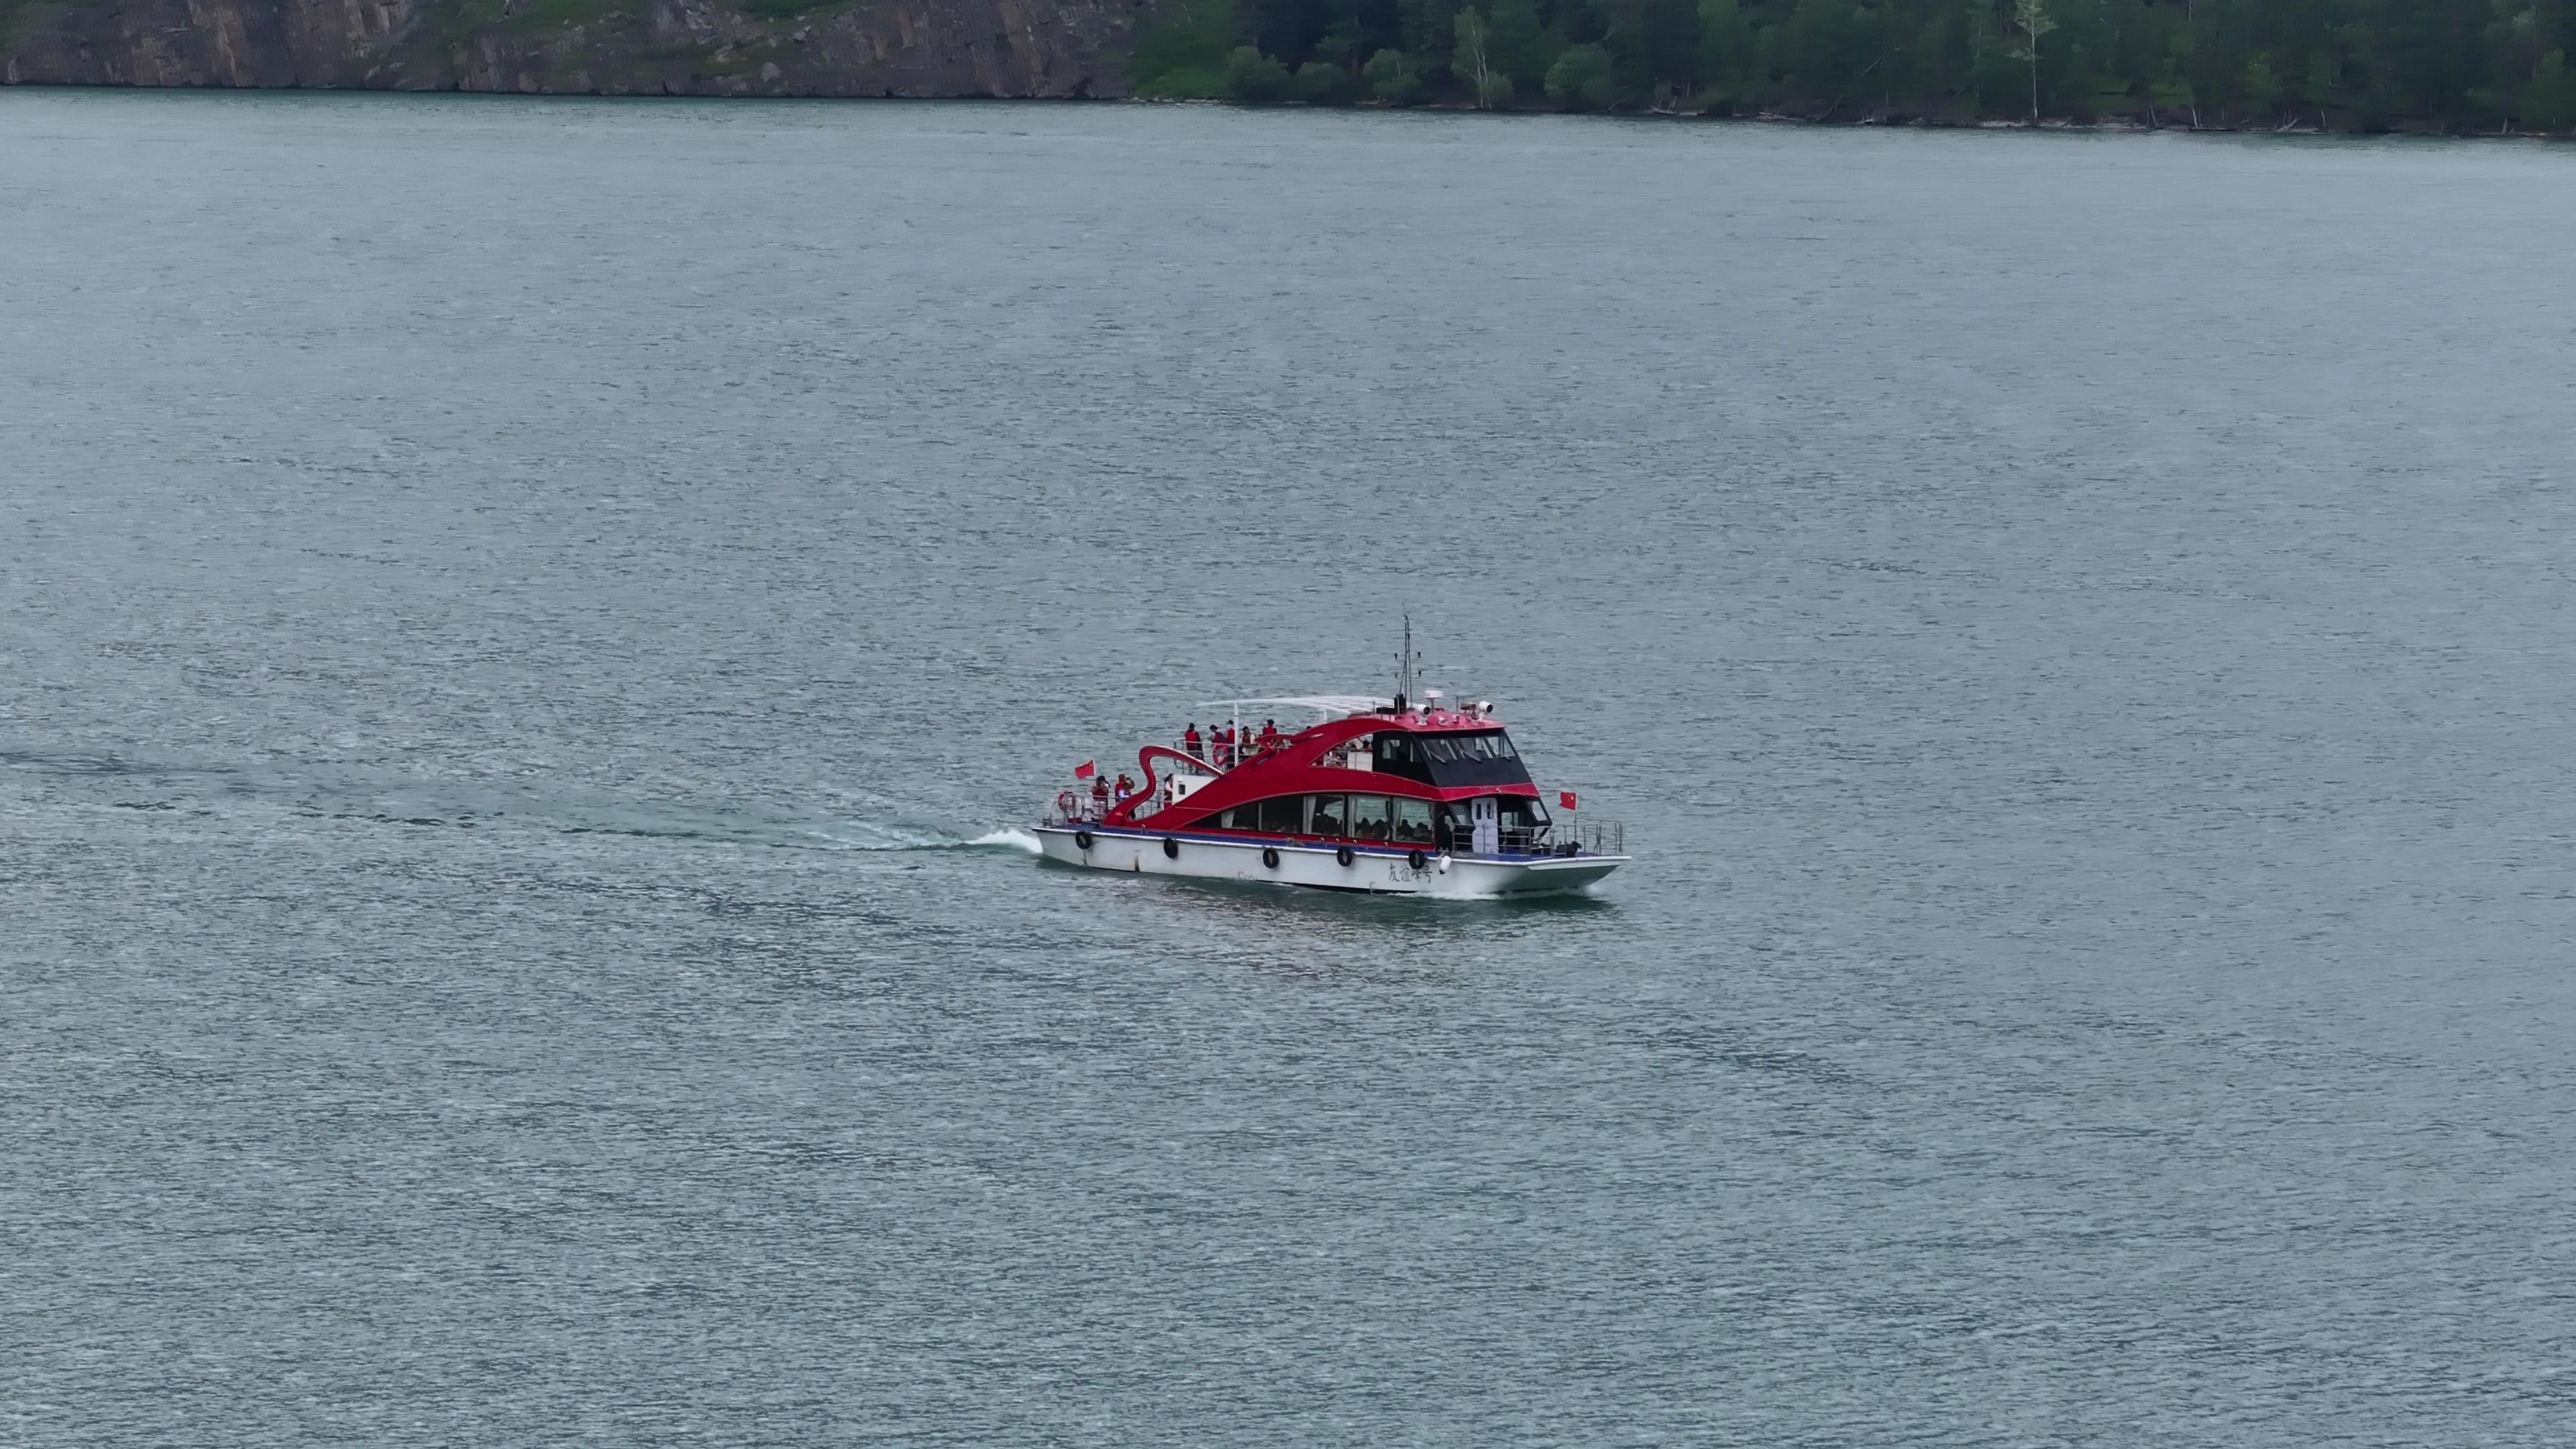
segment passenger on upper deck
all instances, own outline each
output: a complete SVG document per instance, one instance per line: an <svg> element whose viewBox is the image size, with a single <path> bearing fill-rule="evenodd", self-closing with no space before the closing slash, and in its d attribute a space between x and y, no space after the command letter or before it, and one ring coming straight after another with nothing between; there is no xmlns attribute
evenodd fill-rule
<svg viewBox="0 0 2576 1449"><path fill-rule="evenodd" d="M1266 719L1258 738L1258 749L1261 754L1266 755L1280 748L1283 741L1274 719Z"/></svg>
<svg viewBox="0 0 2576 1449"><path fill-rule="evenodd" d="M1230 769L1234 762L1235 731L1229 726L1219 725L1213 734L1214 762L1219 769Z"/></svg>
<svg viewBox="0 0 2576 1449"><path fill-rule="evenodd" d="M1091 794L1093 805L1093 818L1098 819L1104 814L1109 803L1110 787L1108 778L1104 775L1094 774L1092 781Z"/></svg>
<svg viewBox="0 0 2576 1449"><path fill-rule="evenodd" d="M1202 737L1194 721L1187 724L1183 738L1184 751L1193 757L1204 758L1204 746Z"/></svg>
<svg viewBox="0 0 2576 1449"><path fill-rule="evenodd" d="M1129 775L1123 772L1117 776L1114 787L1114 798L1120 803L1124 803L1135 791L1135 783Z"/></svg>

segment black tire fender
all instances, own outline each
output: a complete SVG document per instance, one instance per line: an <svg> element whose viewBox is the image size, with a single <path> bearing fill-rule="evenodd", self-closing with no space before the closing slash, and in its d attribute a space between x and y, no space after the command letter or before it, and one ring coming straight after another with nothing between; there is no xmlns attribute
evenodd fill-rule
<svg viewBox="0 0 2576 1449"><path fill-rule="evenodd" d="M1349 867L1354 863L1355 853L1349 845L1343 845L1336 850L1336 858L1339 864L1344 867Z"/></svg>
<svg viewBox="0 0 2576 1449"><path fill-rule="evenodd" d="M1417 871L1424 869L1428 862L1427 854L1418 848L1408 853L1407 862L1410 867Z"/></svg>
<svg viewBox="0 0 2576 1449"><path fill-rule="evenodd" d="M1279 851L1274 847L1265 847L1262 853L1262 861L1266 868L1279 869L1281 859Z"/></svg>
<svg viewBox="0 0 2576 1449"><path fill-rule="evenodd" d="M1179 841L1175 838L1167 837L1162 841L1162 851L1167 858L1177 859L1181 853Z"/></svg>
<svg viewBox="0 0 2576 1449"><path fill-rule="evenodd" d="M1079 850L1088 852L1094 844L1094 838L1089 831L1076 831L1074 835L1074 842Z"/></svg>

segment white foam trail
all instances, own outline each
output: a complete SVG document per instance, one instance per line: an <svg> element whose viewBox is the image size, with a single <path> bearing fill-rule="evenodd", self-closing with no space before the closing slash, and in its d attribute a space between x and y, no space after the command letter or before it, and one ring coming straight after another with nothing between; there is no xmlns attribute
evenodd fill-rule
<svg viewBox="0 0 2576 1449"><path fill-rule="evenodd" d="M897 851L935 849L954 843L953 837L945 838L933 828L902 824L853 820L839 820L783 828L793 840L821 842L820 848L867 851ZM782 839L766 843L791 843Z"/></svg>
<svg viewBox="0 0 2576 1449"><path fill-rule="evenodd" d="M1043 854L1039 840L1026 829L1001 827L970 839L943 825L898 817L880 820L819 818L765 808L626 798L591 790L551 788L540 782L447 780L386 769L326 764L246 765L22 748L0 737L0 769L91 780L122 794L143 794L154 800L233 804L266 800L272 807L291 806L302 813L407 825L482 828L534 827L576 835L613 835L790 848L876 852L994 849Z"/></svg>

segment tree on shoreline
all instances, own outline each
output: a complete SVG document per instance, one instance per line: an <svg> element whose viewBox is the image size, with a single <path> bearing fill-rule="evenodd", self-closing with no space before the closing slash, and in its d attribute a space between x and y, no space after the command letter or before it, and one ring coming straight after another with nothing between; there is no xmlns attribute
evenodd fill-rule
<svg viewBox="0 0 2576 1449"><path fill-rule="evenodd" d="M2038 43L2041 37L2057 29L2057 23L2046 14L2045 0L2014 0L2014 17L2023 34L2022 44L2012 55L2029 63L2029 78L2030 120L2035 125L2040 119L2038 96Z"/></svg>
<svg viewBox="0 0 2576 1449"><path fill-rule="evenodd" d="M1508 76L1492 66L1490 54L1490 28L1482 13L1472 8L1461 8L1454 17L1455 48L1452 63L1452 71L1466 86L1476 108L1491 109L1500 104L1508 104L1512 94L1512 85Z"/></svg>

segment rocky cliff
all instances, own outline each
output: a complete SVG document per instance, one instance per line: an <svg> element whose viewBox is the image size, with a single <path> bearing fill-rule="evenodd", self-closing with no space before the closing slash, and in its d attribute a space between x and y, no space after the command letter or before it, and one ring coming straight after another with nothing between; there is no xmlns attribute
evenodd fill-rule
<svg viewBox="0 0 2576 1449"><path fill-rule="evenodd" d="M1137 18L1152 12L1149 0L629 0L0 0L0 80L13 84L350 88L585 94L956 97L1112 97L1127 94L1123 63Z"/></svg>

